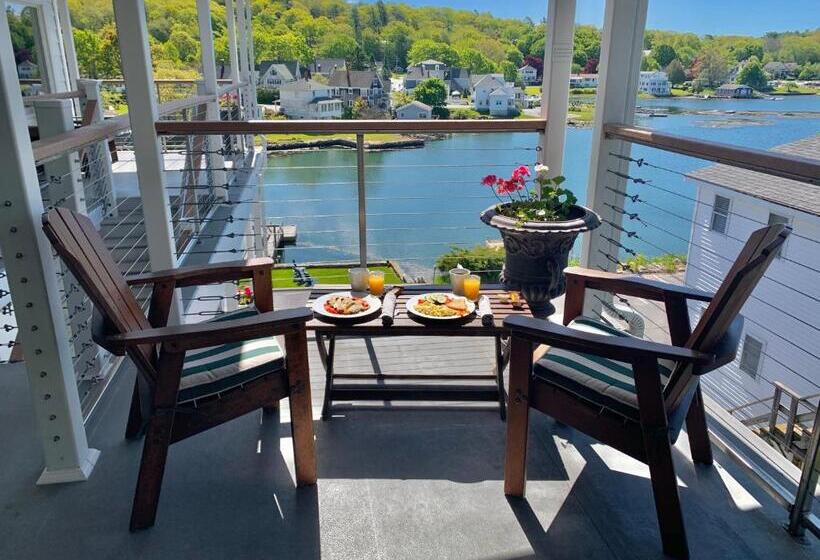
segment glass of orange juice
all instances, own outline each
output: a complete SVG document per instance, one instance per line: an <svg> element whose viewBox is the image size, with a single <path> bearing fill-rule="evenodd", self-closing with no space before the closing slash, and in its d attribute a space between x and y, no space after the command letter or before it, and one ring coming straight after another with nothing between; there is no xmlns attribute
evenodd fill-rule
<svg viewBox="0 0 820 560"><path fill-rule="evenodd" d="M472 301L476 301L478 299L480 290L480 283L481 281L480 276L472 274L466 277L463 282L463 286L464 296L468 299Z"/></svg>
<svg viewBox="0 0 820 560"><path fill-rule="evenodd" d="M384 293L385 279L385 273L382 271L371 271L369 275L369 289L372 296L380 297Z"/></svg>

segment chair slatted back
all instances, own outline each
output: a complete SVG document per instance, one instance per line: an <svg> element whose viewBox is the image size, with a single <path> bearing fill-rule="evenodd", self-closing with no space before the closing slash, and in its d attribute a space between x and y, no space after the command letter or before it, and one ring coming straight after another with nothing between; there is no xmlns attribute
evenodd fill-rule
<svg viewBox="0 0 820 560"><path fill-rule="evenodd" d="M774 224L755 231L748 240L686 343L685 347L712 354L727 334L742 308L765 273L780 248L791 233L791 228L784 224ZM692 374L692 368L678 367L667 389L667 407L673 408L682 402L693 389L698 378Z"/></svg>
<svg viewBox="0 0 820 560"><path fill-rule="evenodd" d="M131 331L152 328L101 237L89 219L66 208L57 208L43 214L43 228L53 247L85 291L97 310L101 312L108 324L116 330L116 334L123 334ZM155 348L149 344L128 352L139 368L150 376L154 373Z"/></svg>

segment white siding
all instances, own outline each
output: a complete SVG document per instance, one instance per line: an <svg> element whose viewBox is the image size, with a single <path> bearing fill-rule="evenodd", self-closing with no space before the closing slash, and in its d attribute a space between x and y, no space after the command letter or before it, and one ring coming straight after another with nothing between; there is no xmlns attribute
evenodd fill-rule
<svg viewBox="0 0 820 560"><path fill-rule="evenodd" d="M811 240L820 239L820 218L709 184L699 182L686 278L686 285L712 291L717 289L740 249L751 233L767 224L772 213L789 219L796 235L792 235L783 248L782 257L775 260L742 311L745 318L745 333L763 342L763 351L758 374L755 379L739 368L744 348L740 348L735 362L703 377L704 390L725 407L730 407L772 396L774 389L771 382L780 381L803 396L820 392L820 361L810 354L820 355L820 319L820 275L796 263L801 263L820 270L820 244ZM715 194L731 199L730 214L725 235L710 230ZM701 315L702 303L690 305L694 321Z"/></svg>

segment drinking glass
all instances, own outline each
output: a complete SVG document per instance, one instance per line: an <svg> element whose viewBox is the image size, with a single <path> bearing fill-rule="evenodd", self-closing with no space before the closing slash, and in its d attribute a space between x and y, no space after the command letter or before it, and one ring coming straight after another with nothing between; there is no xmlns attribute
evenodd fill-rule
<svg viewBox="0 0 820 560"><path fill-rule="evenodd" d="M454 268L449 271L451 286L454 294L458 296L464 296L464 281L470 274L470 270L462 268Z"/></svg>
<svg viewBox="0 0 820 560"><path fill-rule="evenodd" d="M351 291L360 293L367 292L369 285L369 272L368 268L358 267L356 268L352 268L348 270L349 279L351 287Z"/></svg>
<svg viewBox="0 0 820 560"><path fill-rule="evenodd" d="M369 275L369 287L371 295L379 297L384 293L385 279L385 273L382 271L371 271Z"/></svg>
<svg viewBox="0 0 820 560"><path fill-rule="evenodd" d="M479 275L470 275L465 278L463 283L464 297L472 301L476 301L478 299L480 291L480 284L481 280Z"/></svg>

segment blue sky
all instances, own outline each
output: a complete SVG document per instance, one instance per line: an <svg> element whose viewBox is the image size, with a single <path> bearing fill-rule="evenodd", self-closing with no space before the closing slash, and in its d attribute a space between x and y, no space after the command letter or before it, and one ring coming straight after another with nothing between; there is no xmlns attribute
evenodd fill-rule
<svg viewBox="0 0 820 560"><path fill-rule="evenodd" d="M698 34L730 34L761 35L767 31L783 31L813 29L820 26L820 1L816 0L650 0L647 28L694 32ZM498 16L523 18L527 16L539 21L546 13L546 0L510 0L501 2L497 0L394 0L400 2L415 5L436 5L471 10L488 11ZM577 0L577 22L600 25L602 21L604 0Z"/></svg>

